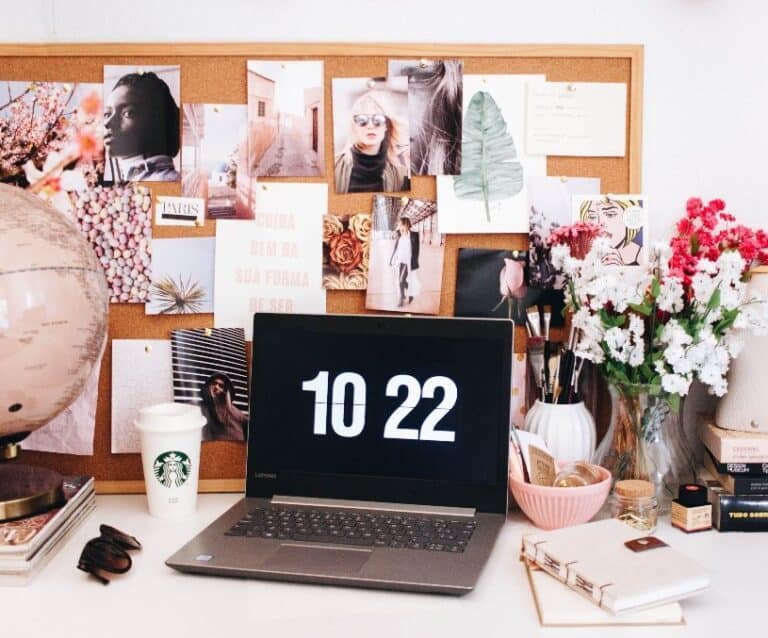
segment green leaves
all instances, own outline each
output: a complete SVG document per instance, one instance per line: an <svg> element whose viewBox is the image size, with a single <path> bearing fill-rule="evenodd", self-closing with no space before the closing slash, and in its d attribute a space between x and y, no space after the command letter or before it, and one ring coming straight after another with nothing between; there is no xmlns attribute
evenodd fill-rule
<svg viewBox="0 0 768 638"><path fill-rule="evenodd" d="M657 299L661 291L660 286L659 277L654 277L652 282L651 289L651 293L653 300Z"/></svg>
<svg viewBox="0 0 768 638"><path fill-rule="evenodd" d="M616 327L622 327L626 322L626 316L622 314L613 316L604 308L599 308L598 314L604 327L608 329Z"/></svg>
<svg viewBox="0 0 768 638"><path fill-rule="evenodd" d="M644 316L650 316L652 309L650 302L646 299L640 304L629 303L629 306L632 310Z"/></svg>
<svg viewBox="0 0 768 638"><path fill-rule="evenodd" d="M523 187L523 167L516 159L517 155L513 139L507 131L507 125L498 106L489 93L479 90L471 99L467 109L463 125L462 154L462 173L454 178L454 191L457 198L484 201L487 220L490 222L490 213L489 202L506 199L519 193Z"/></svg>

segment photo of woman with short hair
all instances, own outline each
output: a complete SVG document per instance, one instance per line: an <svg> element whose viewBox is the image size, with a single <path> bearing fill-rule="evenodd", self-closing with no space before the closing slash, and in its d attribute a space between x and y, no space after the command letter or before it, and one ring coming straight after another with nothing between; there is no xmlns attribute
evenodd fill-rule
<svg viewBox="0 0 768 638"><path fill-rule="evenodd" d="M161 76L176 76L172 83L178 88L179 67L150 67L138 70L131 67L105 66L104 95L104 143L107 155L105 180L121 183L135 181L180 181L180 174L175 163L180 149L180 121L179 104L169 85Z"/></svg>
<svg viewBox="0 0 768 638"><path fill-rule="evenodd" d="M334 176L337 193L375 192L391 192L410 190L409 167L409 145L407 111L407 78L392 78L388 80L350 79L333 79L334 107L334 128L336 154Z"/></svg>

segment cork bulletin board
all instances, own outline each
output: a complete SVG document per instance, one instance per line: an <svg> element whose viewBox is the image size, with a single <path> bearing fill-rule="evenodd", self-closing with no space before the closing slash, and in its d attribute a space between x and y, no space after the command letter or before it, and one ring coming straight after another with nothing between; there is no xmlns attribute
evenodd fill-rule
<svg viewBox="0 0 768 638"><path fill-rule="evenodd" d="M372 194L336 194L333 185L333 131L330 81L335 77L385 77L389 58L462 58L465 74L545 74L547 81L614 82L627 84L626 153L624 157L547 157L547 175L600 176L603 193L641 193L643 46L637 45L480 45L400 44L280 44L118 44L0 45L0 80L102 83L104 65L179 65L181 69L181 102L246 104L246 61L252 59L311 59L324 61L326 178L259 178L263 182L328 182L328 211L335 214L353 213L371 209ZM93 457L24 451L23 462L51 467L64 474L93 474L97 480L97 490L103 493L144 491L139 454L111 454L111 342L102 360ZM213 327L213 314L145 316L143 304L111 304L108 339L168 339L172 329ZM237 442L217 441L203 445L200 491L235 491L244 488L245 446ZM440 315L452 316L458 248L527 249L526 234L446 235ZM327 313L365 313L365 291L334 291L327 292ZM215 220L206 220L203 227L153 226L153 238L215 236ZM411 197L436 200L435 177L412 177ZM148 182L154 195L180 195L181 183ZM515 340L517 352L525 352L525 330L518 326ZM552 339L564 337L557 332Z"/></svg>

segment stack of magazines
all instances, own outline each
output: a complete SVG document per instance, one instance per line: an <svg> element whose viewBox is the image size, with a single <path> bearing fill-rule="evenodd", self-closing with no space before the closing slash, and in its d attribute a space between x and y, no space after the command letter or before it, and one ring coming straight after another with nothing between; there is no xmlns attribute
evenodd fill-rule
<svg viewBox="0 0 768 638"><path fill-rule="evenodd" d="M24 585L50 560L57 550L93 509L95 505L94 484L94 477L82 476L70 476L64 478L63 489L65 497L64 504L43 513L20 519L0 523L0 585Z"/></svg>

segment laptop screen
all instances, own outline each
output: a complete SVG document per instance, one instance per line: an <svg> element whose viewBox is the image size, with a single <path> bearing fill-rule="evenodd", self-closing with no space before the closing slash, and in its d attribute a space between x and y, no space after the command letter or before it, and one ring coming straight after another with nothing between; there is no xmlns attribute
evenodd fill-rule
<svg viewBox="0 0 768 638"><path fill-rule="evenodd" d="M506 489L512 323L496 320L324 315L308 316L258 314L254 320L247 492L249 496L295 495L475 507L489 512L506 506Z"/></svg>

